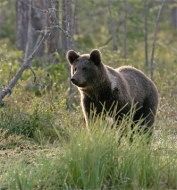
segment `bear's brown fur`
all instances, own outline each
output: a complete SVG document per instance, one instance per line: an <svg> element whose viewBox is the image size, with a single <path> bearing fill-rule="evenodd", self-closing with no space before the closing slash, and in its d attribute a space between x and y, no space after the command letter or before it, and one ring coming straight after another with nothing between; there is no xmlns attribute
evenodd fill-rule
<svg viewBox="0 0 177 190"><path fill-rule="evenodd" d="M155 118L157 110L158 104L158 92L156 87L154 83L144 74L139 70L133 67L129 66L124 66L114 69L110 67L103 64L100 51L95 49L96 50L92 50L90 54L86 54L80 55L72 50L68 51L66 56L68 61L71 66L71 80L73 84L77 86L80 92L81 96L81 100L83 112L85 117L86 123L88 126L88 120L91 116L91 109L94 107L98 115L102 113L103 109L112 113L111 111L116 110L116 118L117 120L121 119L123 115L129 112L133 103L136 105L137 110L135 111L133 119L135 122L140 119L145 118L142 124L147 126L147 129L153 125Z"/></svg>

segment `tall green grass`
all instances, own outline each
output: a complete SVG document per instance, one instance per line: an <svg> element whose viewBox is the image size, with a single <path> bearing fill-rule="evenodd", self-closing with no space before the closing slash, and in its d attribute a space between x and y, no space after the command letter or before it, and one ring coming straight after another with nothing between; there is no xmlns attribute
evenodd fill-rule
<svg viewBox="0 0 177 190"><path fill-rule="evenodd" d="M12 163L4 169L2 169L4 184L10 189L170 189L177 188L177 154L175 141L166 131L160 130L155 132L151 142L147 145L146 138L138 135L137 133L132 144L130 144L128 136L121 139L121 144L118 144L118 140L120 136L119 131L120 130L108 128L109 123L104 121L92 123L89 131L84 127L78 125L78 128L70 126L66 129L69 138L66 138L60 139L60 144L56 144L50 149L46 149L45 152L41 152L33 156L32 162L27 162L28 158L22 155L20 159ZM60 131L56 132L61 138Z"/></svg>

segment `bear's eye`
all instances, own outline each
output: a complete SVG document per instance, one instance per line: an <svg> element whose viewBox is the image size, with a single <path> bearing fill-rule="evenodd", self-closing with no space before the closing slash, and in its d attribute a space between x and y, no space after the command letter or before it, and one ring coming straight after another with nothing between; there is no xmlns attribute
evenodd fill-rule
<svg viewBox="0 0 177 190"><path fill-rule="evenodd" d="M82 70L85 71L88 69L85 67L83 67Z"/></svg>
<svg viewBox="0 0 177 190"><path fill-rule="evenodd" d="M78 69L74 68L74 72L76 72L76 70Z"/></svg>

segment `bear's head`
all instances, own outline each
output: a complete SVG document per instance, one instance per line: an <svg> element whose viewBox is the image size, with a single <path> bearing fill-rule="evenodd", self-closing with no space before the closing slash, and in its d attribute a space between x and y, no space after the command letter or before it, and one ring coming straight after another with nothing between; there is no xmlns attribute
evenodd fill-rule
<svg viewBox="0 0 177 190"><path fill-rule="evenodd" d="M71 79L72 83L78 87L83 88L88 88L93 86L101 76L101 72L103 65L101 59L101 53L99 50L95 49L90 52L90 54L86 54L80 55L74 51L72 50L68 51L66 57L68 61L68 62L71 66Z"/></svg>

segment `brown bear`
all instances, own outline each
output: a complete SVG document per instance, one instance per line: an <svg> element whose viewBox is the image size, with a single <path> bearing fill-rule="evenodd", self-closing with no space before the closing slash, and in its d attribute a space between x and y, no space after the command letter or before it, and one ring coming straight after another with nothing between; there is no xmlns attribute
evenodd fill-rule
<svg viewBox="0 0 177 190"><path fill-rule="evenodd" d="M133 104L137 106L133 116L133 121L135 122L143 118L143 122L142 125L151 130L154 122L157 110L158 104L158 92L156 87L154 83L144 74L139 70L131 66L122 66L116 69L114 69L108 66L103 64L102 59L101 52L96 49L92 50L90 54L86 54L80 55L72 50L68 51L66 57L68 61L71 66L71 80L74 85L79 89L81 96L81 103L87 126L88 126L88 119L93 116L90 114L93 113L93 107L96 111L97 116L103 112L107 111L111 113L116 110L116 114L115 119L120 120L124 115L129 113Z"/></svg>

